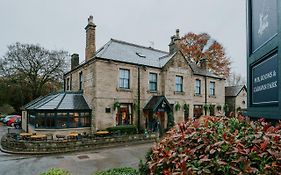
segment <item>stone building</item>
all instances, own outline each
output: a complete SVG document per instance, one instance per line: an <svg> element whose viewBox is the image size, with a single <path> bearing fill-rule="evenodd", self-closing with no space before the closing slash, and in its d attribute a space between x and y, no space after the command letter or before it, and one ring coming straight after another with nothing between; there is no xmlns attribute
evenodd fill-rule
<svg viewBox="0 0 281 175"><path fill-rule="evenodd" d="M225 102L228 106L229 108L229 112L233 112L231 113L236 116L238 115L238 112L244 112L247 108L247 89L245 85L240 85L236 86L233 86L225 87Z"/></svg>
<svg viewBox="0 0 281 175"><path fill-rule="evenodd" d="M216 75L209 71L206 63L203 59L199 65L185 58L178 48L178 43L180 39L179 30L171 38L168 52L123 41L112 39L96 51L95 38L95 34L96 26L93 21L93 17L89 16L86 28L86 41L85 60L79 65L79 54L72 54L71 59L71 70L64 75L64 81L65 93L79 92L82 95L91 111L91 122L89 130L94 131L117 125L125 125L132 124L144 128L153 129L157 120L163 128L167 128L169 115L173 116L175 122L179 122L184 121L190 118L199 117L205 113L215 115L220 112L213 106L225 104L225 92L224 79ZM214 107L203 109L206 104Z"/></svg>
<svg viewBox="0 0 281 175"><path fill-rule="evenodd" d="M86 31L86 54L85 63L78 65L79 59L78 54L72 54L72 70L65 74L65 91L83 91L83 94L92 111L92 129L97 130L112 126L126 124L136 124L139 122L142 127L147 127L155 114L159 116L164 127L166 126L168 112L164 109L160 109L155 106L154 111L146 106L150 101L162 96L162 101L155 101L155 105L162 104L164 98L168 101L168 110L173 113L175 122L185 121L189 118L202 116L204 112L203 108L204 104L219 105L223 105L225 101L224 94L224 79L214 74L207 70L206 63L202 62L200 66L191 61L186 59L178 49L177 44L179 40L179 30L177 30L175 35L171 37L171 41L169 45L169 52L158 50L150 47L146 47L118 40L112 39L98 50L94 51L95 45L95 25L90 16ZM216 111L207 110L213 114L211 115L216 115Z"/></svg>

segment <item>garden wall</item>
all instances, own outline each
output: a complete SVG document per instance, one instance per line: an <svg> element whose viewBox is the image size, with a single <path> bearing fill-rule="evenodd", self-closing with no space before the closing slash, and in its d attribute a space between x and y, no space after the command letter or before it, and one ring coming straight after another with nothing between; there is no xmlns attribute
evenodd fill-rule
<svg viewBox="0 0 281 175"><path fill-rule="evenodd" d="M2 137L1 142L1 150L5 152L11 153L30 154L40 154L61 153L79 151L94 150L94 149L118 146L129 144L147 143L155 141L157 137L153 134L146 136L142 135L136 135L124 136L105 138L97 138L93 139L83 138L79 140L57 140L39 141L35 141L17 140L17 138L10 135L6 135Z"/></svg>

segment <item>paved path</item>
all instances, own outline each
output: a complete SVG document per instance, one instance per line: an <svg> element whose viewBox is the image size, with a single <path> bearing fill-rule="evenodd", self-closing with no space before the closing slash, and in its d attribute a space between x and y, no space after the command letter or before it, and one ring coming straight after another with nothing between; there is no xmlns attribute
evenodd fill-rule
<svg viewBox="0 0 281 175"><path fill-rule="evenodd" d="M136 145L127 146L125 145L120 147L110 148L84 152L53 155L36 156L30 155L16 155L8 154L0 152L0 175L37 175L41 172L45 171L53 167L57 167L65 169L71 172L72 175L89 175L96 171L108 169L118 167L133 167L137 168L140 159L144 159L145 154L149 149L153 143ZM0 136L7 131L7 128L3 126L0 126Z"/></svg>

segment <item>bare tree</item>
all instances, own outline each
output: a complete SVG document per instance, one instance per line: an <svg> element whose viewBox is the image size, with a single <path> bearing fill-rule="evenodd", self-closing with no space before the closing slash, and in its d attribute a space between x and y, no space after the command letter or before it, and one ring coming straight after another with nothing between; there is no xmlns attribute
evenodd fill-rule
<svg viewBox="0 0 281 175"><path fill-rule="evenodd" d="M38 45L17 43L8 46L8 50L7 52L0 61L0 75L9 79L18 84L16 85L23 87L23 86L27 87L30 91L32 99L36 98L42 95L45 86L50 83L55 82L61 82L62 80L63 73L67 65L66 60L70 55L65 51L50 51Z"/></svg>
<svg viewBox="0 0 281 175"><path fill-rule="evenodd" d="M233 72L231 72L229 77L227 78L225 82L226 84L226 86L230 86L245 85L246 83L246 82L245 78L241 75L237 73Z"/></svg>

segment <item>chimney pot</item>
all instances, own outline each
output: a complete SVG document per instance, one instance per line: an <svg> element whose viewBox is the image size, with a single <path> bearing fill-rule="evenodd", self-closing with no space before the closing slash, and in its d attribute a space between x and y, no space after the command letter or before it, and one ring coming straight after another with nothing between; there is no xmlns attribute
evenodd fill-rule
<svg viewBox="0 0 281 175"><path fill-rule="evenodd" d="M176 36L178 40L179 38L179 29L176 29Z"/></svg>
<svg viewBox="0 0 281 175"><path fill-rule="evenodd" d="M88 19L88 24L93 23L93 16L91 14Z"/></svg>

